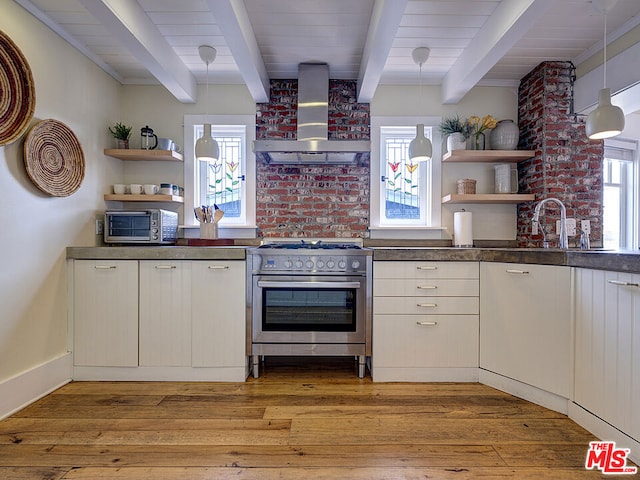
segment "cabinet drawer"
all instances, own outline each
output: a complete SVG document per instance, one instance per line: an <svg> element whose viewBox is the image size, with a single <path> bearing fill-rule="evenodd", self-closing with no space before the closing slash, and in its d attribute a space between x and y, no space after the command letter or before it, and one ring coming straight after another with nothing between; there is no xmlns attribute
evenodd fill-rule
<svg viewBox="0 0 640 480"><path fill-rule="evenodd" d="M396 315L405 314L420 315L451 314L464 315L466 314L475 315L479 314L479 297L374 297L373 302L373 310L375 314L385 314Z"/></svg>
<svg viewBox="0 0 640 480"><path fill-rule="evenodd" d="M373 324L373 368L380 367L478 367L479 343L479 315L418 316L414 315L374 315Z"/></svg>
<svg viewBox="0 0 640 480"><path fill-rule="evenodd" d="M453 262L431 261L413 261L381 262L374 262L373 269L373 275L374 279L384 278L397 279L452 278L453 279L464 278L479 278L479 262Z"/></svg>
<svg viewBox="0 0 640 480"><path fill-rule="evenodd" d="M395 279L379 278L374 280L373 285L373 295L376 296L449 296L479 296L479 279Z"/></svg>

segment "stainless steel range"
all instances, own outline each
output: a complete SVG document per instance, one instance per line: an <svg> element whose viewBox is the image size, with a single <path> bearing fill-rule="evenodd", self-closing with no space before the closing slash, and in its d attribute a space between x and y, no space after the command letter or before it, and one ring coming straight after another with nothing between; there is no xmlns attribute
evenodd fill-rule
<svg viewBox="0 0 640 480"><path fill-rule="evenodd" d="M358 376L364 378L366 357L371 355L372 297L371 290L372 252L354 243L311 242L299 241L270 243L248 250L247 287L247 350L252 359L253 376L257 378L259 374L259 358L266 356L303 356L318 355L331 356L350 355L357 356L359 365Z"/></svg>

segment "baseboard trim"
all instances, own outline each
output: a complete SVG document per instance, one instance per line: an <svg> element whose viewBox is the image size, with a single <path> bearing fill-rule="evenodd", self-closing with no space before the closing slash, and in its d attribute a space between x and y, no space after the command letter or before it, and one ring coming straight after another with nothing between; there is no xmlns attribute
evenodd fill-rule
<svg viewBox="0 0 640 480"><path fill-rule="evenodd" d="M418 367L414 368L406 367L372 367L372 378L374 382L478 382L478 368L472 367L467 368L459 367Z"/></svg>
<svg viewBox="0 0 640 480"><path fill-rule="evenodd" d="M630 448L629 459L638 465L640 462L640 443L634 439L593 414L574 402L570 402L568 416L575 422L603 441L614 441L617 448Z"/></svg>
<svg viewBox="0 0 640 480"><path fill-rule="evenodd" d="M73 366L73 380L78 381L177 381L210 382L244 382L249 374L248 366L228 367L177 367L173 366L159 367L144 366L132 367L105 367Z"/></svg>
<svg viewBox="0 0 640 480"><path fill-rule="evenodd" d="M72 354L68 352L58 357L34 367L4 381L0 382L0 419L4 419L67 383L71 381L72 361Z"/></svg>
<svg viewBox="0 0 640 480"><path fill-rule="evenodd" d="M479 371L479 382L515 396L566 415L568 414L568 406L569 400L558 395L524 383L480 368Z"/></svg>

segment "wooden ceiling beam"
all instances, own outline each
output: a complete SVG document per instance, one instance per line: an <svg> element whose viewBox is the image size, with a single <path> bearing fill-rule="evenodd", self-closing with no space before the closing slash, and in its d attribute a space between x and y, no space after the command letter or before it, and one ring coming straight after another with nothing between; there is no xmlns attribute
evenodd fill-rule
<svg viewBox="0 0 640 480"><path fill-rule="evenodd" d="M555 0L510 0L501 2L470 44L458 58L445 77L442 84L442 104L457 104L486 74L527 32L543 15L554 4Z"/></svg>
<svg viewBox="0 0 640 480"><path fill-rule="evenodd" d="M361 61L357 84L358 102L363 103L369 103L373 97L380 80L385 64L407 5L408 0L376 0L374 6Z"/></svg>
<svg viewBox="0 0 640 480"><path fill-rule="evenodd" d="M243 1L239 0L207 0L207 4L212 13L219 28L222 33L246 85L256 103L264 103L269 101L270 81L260 50Z"/></svg>
<svg viewBox="0 0 640 480"><path fill-rule="evenodd" d="M164 38L138 3L134 0L78 0L108 30L121 41L130 53L143 64L162 85L177 99L183 103L196 103L196 79Z"/></svg>

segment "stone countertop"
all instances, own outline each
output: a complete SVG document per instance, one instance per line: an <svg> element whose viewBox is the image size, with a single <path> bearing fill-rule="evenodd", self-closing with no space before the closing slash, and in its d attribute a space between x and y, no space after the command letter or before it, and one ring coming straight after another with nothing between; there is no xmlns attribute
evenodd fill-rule
<svg viewBox="0 0 640 480"><path fill-rule="evenodd" d="M410 246L373 246L373 261L479 261L566 266L634 273L640 273L640 251L576 250L568 250L533 248L469 248ZM108 247L67 247L66 255L68 259L173 260L246 260L246 246L201 247L185 246L110 246Z"/></svg>
<svg viewBox="0 0 640 480"><path fill-rule="evenodd" d="M246 260L246 247L242 246L208 247L176 246L109 246L107 247L67 247L66 253L67 259L134 260Z"/></svg>
<svg viewBox="0 0 640 480"><path fill-rule="evenodd" d="M633 273L640 273L640 251L578 250L545 249L527 248L484 248L396 247L373 247L373 261L380 261L479 261L513 263L567 266Z"/></svg>

